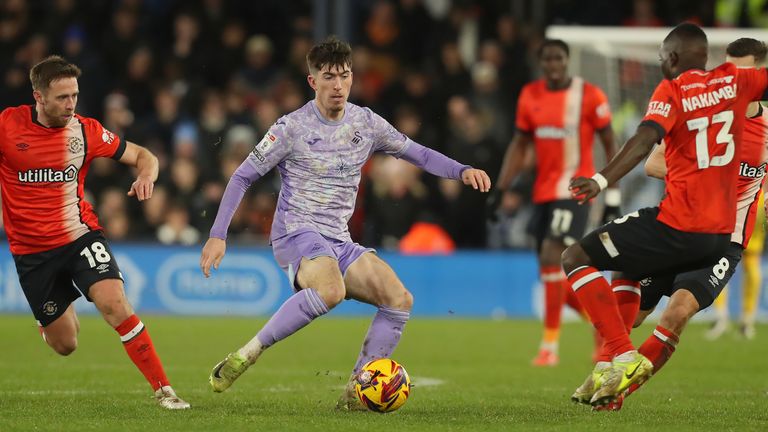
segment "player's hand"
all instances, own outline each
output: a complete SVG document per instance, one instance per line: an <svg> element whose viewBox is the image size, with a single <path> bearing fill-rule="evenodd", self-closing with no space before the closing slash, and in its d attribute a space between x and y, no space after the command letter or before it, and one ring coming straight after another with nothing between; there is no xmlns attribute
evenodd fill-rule
<svg viewBox="0 0 768 432"><path fill-rule="evenodd" d="M132 184L130 189L127 194L129 196L136 196L139 201L143 201L151 198L153 191L154 183L150 177L144 176L139 176Z"/></svg>
<svg viewBox="0 0 768 432"><path fill-rule="evenodd" d="M218 270L220 264L225 254L226 248L226 241L221 239L212 237L210 237L204 246L201 255L200 264L201 270L206 278L210 277L210 269L212 265L214 269Z"/></svg>
<svg viewBox="0 0 768 432"><path fill-rule="evenodd" d="M619 206L610 206L606 205L603 212L602 223L607 224L623 215Z"/></svg>
<svg viewBox="0 0 768 432"><path fill-rule="evenodd" d="M569 189L573 198L578 200L579 204L584 204L599 194L601 190L597 182L593 178L577 177L570 181Z"/></svg>
<svg viewBox="0 0 768 432"><path fill-rule="evenodd" d="M463 171L461 178L462 182L466 185L471 186L476 190L483 192L489 192L491 185L491 181L489 177L485 171L478 169L470 168Z"/></svg>

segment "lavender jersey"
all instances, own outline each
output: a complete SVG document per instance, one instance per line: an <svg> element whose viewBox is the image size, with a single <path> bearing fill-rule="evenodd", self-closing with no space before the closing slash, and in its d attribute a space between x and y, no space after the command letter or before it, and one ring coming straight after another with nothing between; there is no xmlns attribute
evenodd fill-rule
<svg viewBox="0 0 768 432"><path fill-rule="evenodd" d="M361 169L374 152L382 152L399 158L412 141L371 110L350 103L346 104L344 117L335 123L322 117L313 99L299 109L280 118L246 159L262 177L276 165L283 180L270 238L276 239L297 231L307 229L337 240L351 241L347 224L353 212L361 178Z"/></svg>

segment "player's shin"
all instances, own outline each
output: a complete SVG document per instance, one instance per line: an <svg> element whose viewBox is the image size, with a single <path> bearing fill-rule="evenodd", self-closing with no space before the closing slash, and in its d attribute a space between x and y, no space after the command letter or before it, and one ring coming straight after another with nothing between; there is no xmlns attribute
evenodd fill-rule
<svg viewBox="0 0 768 432"><path fill-rule="evenodd" d="M149 334L140 319L134 314L129 317L115 328L119 335L125 349L128 355L136 366L141 372L152 387L156 391L162 387L171 385L164 371L160 360L156 352Z"/></svg>
<svg viewBox="0 0 768 432"><path fill-rule="evenodd" d="M541 266L540 278L544 287L544 332L540 349L556 355L558 350L558 346L561 323L561 317L564 300L564 276L559 266Z"/></svg>
<svg viewBox="0 0 768 432"><path fill-rule="evenodd" d="M362 366L372 360L382 358L389 358L399 342L404 327L410 317L410 312L406 310L400 310L384 306L379 306L378 310L368 330L356 363L354 367L353 374L357 374L360 370Z"/></svg>
<svg viewBox="0 0 768 432"><path fill-rule="evenodd" d="M611 355L617 355L634 349L623 322L616 300L606 279L594 267L582 266L571 271L568 275L568 279L581 304L585 309L594 326L604 338L604 342L608 351Z"/></svg>
<svg viewBox="0 0 768 432"><path fill-rule="evenodd" d="M616 279L611 281L611 288L615 296L624 325L628 334L630 334L639 311L641 295L641 291L639 287L639 282L625 279Z"/></svg>
<svg viewBox="0 0 768 432"><path fill-rule="evenodd" d="M652 334L640 347L638 351L650 360L654 367L654 374L657 374L673 354L679 341L679 336L671 331L659 325L655 329Z"/></svg>
<svg viewBox="0 0 768 432"><path fill-rule="evenodd" d="M256 337L260 344L253 344L254 349L262 350L287 337L296 332L318 317L327 313L329 308L315 289L308 288L300 291L289 298L283 304L258 333ZM252 358L254 353L247 353L246 358Z"/></svg>

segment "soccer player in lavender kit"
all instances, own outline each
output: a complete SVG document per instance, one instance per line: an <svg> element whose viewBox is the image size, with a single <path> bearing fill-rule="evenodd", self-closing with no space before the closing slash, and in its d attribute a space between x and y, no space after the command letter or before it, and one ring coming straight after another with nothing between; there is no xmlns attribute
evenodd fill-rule
<svg viewBox="0 0 768 432"><path fill-rule="evenodd" d="M389 357L397 345L412 308L413 298L391 268L370 249L352 242L347 225L353 211L363 166L374 152L382 152L406 160L435 175L459 180L484 193L490 189L490 179L485 172L457 162L411 140L369 109L347 102L353 78L350 46L332 36L310 50L307 57L309 71L308 82L316 94L315 99L278 120L233 175L228 184L208 240L203 249L200 264L205 277L209 277L211 265L217 269L225 254L227 228L236 209L249 185L276 166L281 174L282 185L271 233L273 252L278 263L285 270L296 293L285 302L253 339L214 367L209 380L215 392L223 392L253 363L265 349L296 332L347 298L358 300L378 307L347 386L336 407L344 409L362 408L354 394L352 379L364 364L373 359Z"/></svg>

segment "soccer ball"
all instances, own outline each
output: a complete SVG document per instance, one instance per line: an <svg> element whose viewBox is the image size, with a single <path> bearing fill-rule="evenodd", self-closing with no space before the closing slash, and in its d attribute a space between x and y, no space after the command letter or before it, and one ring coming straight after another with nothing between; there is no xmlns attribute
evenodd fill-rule
<svg viewBox="0 0 768 432"><path fill-rule="evenodd" d="M355 386L356 393L362 404L372 411L383 413L397 410L405 403L410 393L411 385L409 376L405 369L398 363L390 359L385 358L374 360L366 364L357 375Z"/></svg>

